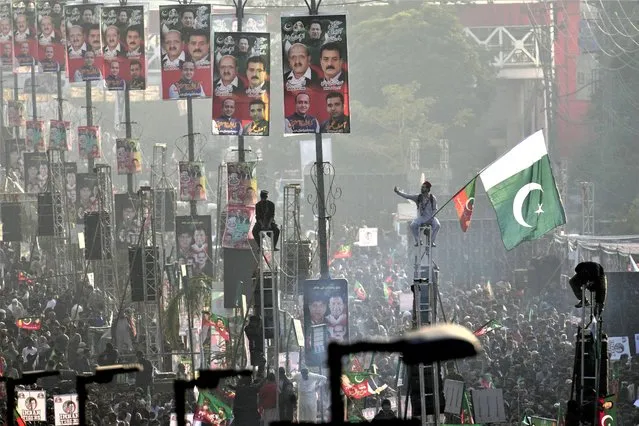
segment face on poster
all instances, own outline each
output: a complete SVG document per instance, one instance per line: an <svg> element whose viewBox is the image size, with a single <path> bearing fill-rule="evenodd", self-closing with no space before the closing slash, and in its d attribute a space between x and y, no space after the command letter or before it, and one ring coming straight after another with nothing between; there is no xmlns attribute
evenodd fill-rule
<svg viewBox="0 0 639 426"><path fill-rule="evenodd" d="M250 207L254 207L257 202L257 186L255 170L256 166L256 162L247 162L241 163L233 162L227 163L228 185L228 205L237 205Z"/></svg>
<svg viewBox="0 0 639 426"><path fill-rule="evenodd" d="M38 54L37 58L42 72L56 72L59 70L64 70L66 66L64 22L62 12L62 3L48 0L38 0L36 4L37 8L37 34Z"/></svg>
<svg viewBox="0 0 639 426"><path fill-rule="evenodd" d="M24 159L25 181L25 188L26 192L35 194L47 191L48 173L48 163L47 154L43 152L24 152Z"/></svg>
<svg viewBox="0 0 639 426"><path fill-rule="evenodd" d="M94 159L102 157L100 133L100 129L99 126L78 126L78 135L79 157L85 159L92 158Z"/></svg>
<svg viewBox="0 0 639 426"><path fill-rule="evenodd" d="M23 176L23 158L21 154L24 150L24 142L14 139L10 139L5 141L5 156L7 162L7 166L8 172L10 172L14 179L22 180Z"/></svg>
<svg viewBox="0 0 639 426"><path fill-rule="evenodd" d="M64 8L66 37L67 41L67 69L70 82L77 82L101 80L103 76L103 59L102 42L100 26L101 4L66 4Z"/></svg>
<svg viewBox="0 0 639 426"><path fill-rule="evenodd" d="M179 170L180 178L179 182L180 198L181 201L201 201L206 200L206 180L204 170L204 164L200 162L179 162Z"/></svg>
<svg viewBox="0 0 639 426"><path fill-rule="evenodd" d="M141 172L141 154L139 141L135 139L116 138L117 162L117 170L118 174L135 174Z"/></svg>
<svg viewBox="0 0 639 426"><path fill-rule="evenodd" d="M45 122L41 120L34 121L30 120L26 122L26 139L27 149L30 150L45 151L47 147L46 145L45 130Z"/></svg>
<svg viewBox="0 0 639 426"><path fill-rule="evenodd" d="M12 3L13 25L13 33L15 60L14 63L16 72L30 72L32 65L37 65L38 46L36 38L37 29L36 28L36 9L34 1L16 0Z"/></svg>
<svg viewBox="0 0 639 426"><path fill-rule="evenodd" d="M2 1L0 4L0 65L4 71L13 69L13 30L11 10L11 2L7 1Z"/></svg>
<svg viewBox="0 0 639 426"><path fill-rule="evenodd" d="M140 234L140 225L138 217L139 205L139 197L135 194L117 194L114 196L115 204L116 228L116 242L119 247L127 247L133 245L137 245Z"/></svg>
<svg viewBox="0 0 639 426"><path fill-rule="evenodd" d="M105 80L108 90L123 90L127 87L131 90L144 90L146 86L146 65L144 43L145 38L144 23L144 6L125 6L109 7L103 6L102 11L101 27L102 33Z"/></svg>
<svg viewBox="0 0 639 426"><path fill-rule="evenodd" d="M346 23L345 15L318 16L297 16L281 18L285 123L285 133L350 133Z"/></svg>
<svg viewBox="0 0 639 426"><path fill-rule="evenodd" d="M176 232L178 252L178 262L182 265L193 265L193 274L198 275L203 274L207 276L212 276L213 269L211 251L212 247L211 228L211 216L178 216L176 219Z"/></svg>
<svg viewBox="0 0 639 426"><path fill-rule="evenodd" d="M71 125L69 121L50 120L49 131L49 149L55 150L68 151L70 148L69 142L70 128Z"/></svg>
<svg viewBox="0 0 639 426"><path fill-rule="evenodd" d="M54 404L55 424L56 426L65 425L79 425L78 396L77 394L67 394L63 395L58 395L54 396Z"/></svg>
<svg viewBox="0 0 639 426"><path fill-rule="evenodd" d="M97 193L98 187L97 175L93 173L76 173L76 211L77 213L76 218L79 223L83 223L85 213L97 211L98 207Z"/></svg>
<svg viewBox="0 0 639 426"><path fill-rule="evenodd" d="M193 423L194 414L192 413L189 413L185 414L185 425L187 426L191 426ZM177 418L177 414L175 413L171 413L170 418L170 422L169 426L176 426L178 425Z"/></svg>
<svg viewBox="0 0 639 426"><path fill-rule="evenodd" d="M8 125L15 127L20 127L25 125L25 106L24 102L20 101L7 101L7 105L8 111L7 115L8 117Z"/></svg>
<svg viewBox="0 0 639 426"><path fill-rule="evenodd" d="M18 412L23 420L27 422L34 421L46 421L46 392L41 390L42 391L18 391Z"/></svg>
<svg viewBox="0 0 639 426"><path fill-rule="evenodd" d="M215 79L213 85L214 89L212 107L213 120L212 127L213 134L228 135L265 136L269 135L270 57L270 37L268 33L234 33L220 32L214 34L215 48Z"/></svg>
<svg viewBox="0 0 639 426"><path fill-rule="evenodd" d="M210 21L210 5L194 4L182 5L160 6L160 24L162 55L162 99L206 98L211 96Z"/></svg>
<svg viewBox="0 0 639 426"><path fill-rule="evenodd" d="M77 163L73 162L64 162L64 170L66 182L66 189L67 201L69 205L74 206L76 205L77 195L76 175L77 173ZM72 218L73 221L76 218Z"/></svg>
<svg viewBox="0 0 639 426"><path fill-rule="evenodd" d="M222 242L223 248L246 249L250 248L249 238L252 239L251 230L255 221L255 207L246 207L239 205L229 205L227 209L227 217Z"/></svg>

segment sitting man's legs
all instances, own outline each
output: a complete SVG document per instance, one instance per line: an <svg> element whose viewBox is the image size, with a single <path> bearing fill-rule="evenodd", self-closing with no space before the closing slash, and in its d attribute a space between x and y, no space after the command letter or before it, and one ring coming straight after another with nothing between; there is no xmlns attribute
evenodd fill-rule
<svg viewBox="0 0 639 426"><path fill-rule="evenodd" d="M252 230L252 234L256 243L257 243L258 247L260 247L260 238L261 226L259 222L256 222Z"/></svg>

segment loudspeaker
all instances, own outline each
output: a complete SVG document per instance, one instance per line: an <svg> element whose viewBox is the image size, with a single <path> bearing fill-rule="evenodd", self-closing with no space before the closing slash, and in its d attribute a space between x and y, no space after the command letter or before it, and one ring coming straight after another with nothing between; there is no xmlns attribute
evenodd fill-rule
<svg viewBox="0 0 639 426"><path fill-rule="evenodd" d="M273 338L274 319L273 316L273 295L274 297L272 275L269 273L264 273L263 286L264 284L264 298L265 318L263 319L266 332L265 338L269 339ZM260 286L260 282L258 277L253 277L253 286L254 290L253 297L253 304L256 314L261 316L262 312L262 297Z"/></svg>
<svg viewBox="0 0 639 426"><path fill-rule="evenodd" d="M421 325L427 325L431 323L430 311L432 308L429 302L430 301L429 284L419 284L419 291L421 302L420 300L419 304L415 297L415 284L411 285L411 290L413 294L413 313L412 318L415 325L417 324L416 315L417 311L421 312ZM429 311L426 311L427 308Z"/></svg>
<svg viewBox="0 0 639 426"><path fill-rule="evenodd" d="M54 227L54 217L53 198L51 193L39 193L37 200L38 229L37 236L55 236Z"/></svg>
<svg viewBox="0 0 639 426"><path fill-rule="evenodd" d="M0 215L2 223L2 240L6 242L16 242L22 241L21 222L22 215L21 210L21 204L16 202L4 202L0 204Z"/></svg>
<svg viewBox="0 0 639 426"><path fill-rule="evenodd" d="M109 213L104 212L90 212L85 214L84 218L85 228L85 260L107 260L111 258L111 241L110 237L111 230ZM104 235L105 248L102 246L103 236Z"/></svg>
<svg viewBox="0 0 639 426"><path fill-rule="evenodd" d="M421 415L421 398L419 386L419 365L407 367L410 383L410 394L413 417ZM435 410L435 402L433 396L434 392L434 369L429 365L424 367L424 390L426 406L426 415L433 415ZM440 411L443 412L445 405L444 385L441 374L438 374L440 406Z"/></svg>
<svg viewBox="0 0 639 426"><path fill-rule="evenodd" d="M574 367L574 373L575 381L573 385L577 396L577 401L582 406L581 413L583 422L590 422L594 415L594 410L598 403L594 400L595 392L595 367L597 362L595 352L597 349L591 334L586 334L584 344L585 353L584 358L584 401L579 401L581 393L581 349L582 345L581 336L581 332L578 328L576 343ZM599 393L600 397L608 395L608 376L609 360L607 335L603 332L599 350L601 357L599 361Z"/></svg>
<svg viewBox="0 0 639 426"><path fill-rule="evenodd" d="M131 298L132 302L150 302L156 300L156 294L157 286L161 282L155 278L160 276L160 269L157 261L159 253L157 247L144 247L144 256L142 255L143 251L141 247L129 247L129 259L131 290ZM145 287L146 289L146 300L145 297Z"/></svg>
<svg viewBox="0 0 639 426"><path fill-rule="evenodd" d="M175 202L176 196L174 191L169 189L158 189L154 191L154 205L155 203L154 213L156 226L159 228L162 209L164 209L164 231L169 232L175 231Z"/></svg>

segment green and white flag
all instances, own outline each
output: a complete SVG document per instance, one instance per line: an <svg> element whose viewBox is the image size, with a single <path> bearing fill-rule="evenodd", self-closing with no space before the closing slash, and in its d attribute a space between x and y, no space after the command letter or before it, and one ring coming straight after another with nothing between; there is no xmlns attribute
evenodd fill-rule
<svg viewBox="0 0 639 426"><path fill-rule="evenodd" d="M537 239L558 226L565 224L565 213L553 175L542 131L538 131L524 140L480 173L480 177L490 200L496 212L503 242L508 251L524 241Z"/></svg>

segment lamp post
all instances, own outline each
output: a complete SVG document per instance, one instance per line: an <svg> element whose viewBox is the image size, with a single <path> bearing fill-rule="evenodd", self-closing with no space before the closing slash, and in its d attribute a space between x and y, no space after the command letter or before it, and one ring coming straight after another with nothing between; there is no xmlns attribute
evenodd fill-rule
<svg viewBox="0 0 639 426"><path fill-rule="evenodd" d="M41 378L60 375L60 371L35 371L24 373L21 378L16 379L1 377L0 380L6 382L7 408L7 412L6 416L7 420L7 425L14 425L15 387L19 385L29 385L34 384Z"/></svg>

